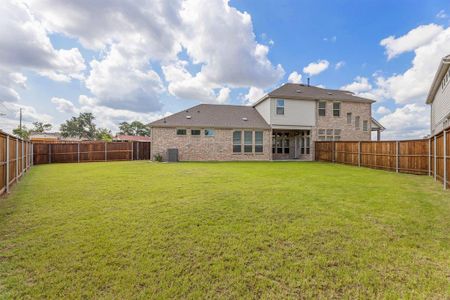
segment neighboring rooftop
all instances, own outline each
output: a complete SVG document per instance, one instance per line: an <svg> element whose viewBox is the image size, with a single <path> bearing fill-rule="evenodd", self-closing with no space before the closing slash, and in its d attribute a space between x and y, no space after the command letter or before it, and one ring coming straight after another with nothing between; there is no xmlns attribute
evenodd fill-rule
<svg viewBox="0 0 450 300"><path fill-rule="evenodd" d="M115 141L128 141L145 142L149 142L151 141L151 137L147 136L142 136L124 135L115 135L117 136L112 139Z"/></svg>
<svg viewBox="0 0 450 300"><path fill-rule="evenodd" d="M241 128L264 129L270 129L270 127L254 107L248 106L226 105L201 104L188 109L148 124L152 127L201 127L206 128L210 127L215 128Z"/></svg>
<svg viewBox="0 0 450 300"><path fill-rule="evenodd" d="M448 55L442 58L437 71L434 78L428 94L426 102L427 104L431 104L433 102L440 85L450 66L450 55Z"/></svg>
<svg viewBox="0 0 450 300"><path fill-rule="evenodd" d="M369 99L357 96L353 93L349 91L329 89L327 89L301 84L287 83L274 90L266 95L261 99L254 104L255 106L267 98L297 99L302 100L330 100L358 102L373 103L376 101Z"/></svg>

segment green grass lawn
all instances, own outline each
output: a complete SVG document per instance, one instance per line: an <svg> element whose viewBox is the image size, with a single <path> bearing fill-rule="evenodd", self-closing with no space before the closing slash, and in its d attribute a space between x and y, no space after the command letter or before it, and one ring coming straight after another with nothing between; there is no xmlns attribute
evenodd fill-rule
<svg viewBox="0 0 450 300"><path fill-rule="evenodd" d="M192 299L215 298L269 298L273 299L300 298L427 298L442 299L450 297L450 194L430 178L339 165L316 163L195 163L161 164L136 161L132 162L44 165L34 167L8 197L0 199L0 298L177 298Z"/></svg>

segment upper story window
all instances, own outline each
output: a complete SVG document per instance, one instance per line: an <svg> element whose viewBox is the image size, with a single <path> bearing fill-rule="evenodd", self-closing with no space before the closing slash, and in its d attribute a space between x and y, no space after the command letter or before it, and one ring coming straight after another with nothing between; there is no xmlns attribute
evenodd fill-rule
<svg viewBox="0 0 450 300"><path fill-rule="evenodd" d="M360 128L360 116L356 116L355 119L355 126L356 130L359 130Z"/></svg>
<svg viewBox="0 0 450 300"><path fill-rule="evenodd" d="M324 101L319 101L318 106L318 112L319 116L326 116L326 102Z"/></svg>
<svg viewBox="0 0 450 300"><path fill-rule="evenodd" d="M336 117L340 117L341 105L341 103L339 102L334 102L333 105L333 116Z"/></svg>
<svg viewBox="0 0 450 300"><path fill-rule="evenodd" d="M363 122L363 131L366 131L364 132L368 131L368 126L369 128L368 122L369 121L365 120Z"/></svg>
<svg viewBox="0 0 450 300"><path fill-rule="evenodd" d="M444 90L447 84L449 83L450 79L450 69L449 69L444 77L443 77L441 85L441 89Z"/></svg>
<svg viewBox="0 0 450 300"><path fill-rule="evenodd" d="M279 115L284 115L285 107L285 101L283 100L276 100L276 114Z"/></svg>
<svg viewBox="0 0 450 300"><path fill-rule="evenodd" d="M347 113L347 124L351 125L352 123L352 113Z"/></svg>

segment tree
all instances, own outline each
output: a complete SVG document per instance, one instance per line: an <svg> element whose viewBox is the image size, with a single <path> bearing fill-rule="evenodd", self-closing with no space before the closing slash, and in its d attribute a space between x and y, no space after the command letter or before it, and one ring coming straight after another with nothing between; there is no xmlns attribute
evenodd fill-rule
<svg viewBox="0 0 450 300"><path fill-rule="evenodd" d="M60 131L62 136L66 138L72 137L76 137L82 139L95 140L97 136L96 133L97 133L96 126L93 122L95 118L92 113L80 113L78 117L73 117L60 126Z"/></svg>
<svg viewBox="0 0 450 300"><path fill-rule="evenodd" d="M150 128L141 122L137 121L130 122L132 123L124 122L120 123L119 126L120 132L118 133L124 135L143 136L150 136Z"/></svg>
<svg viewBox="0 0 450 300"><path fill-rule="evenodd" d="M16 129L13 129L13 134L23 139L29 139L30 131L25 127L27 126L22 126L22 128L21 129L19 125Z"/></svg>
<svg viewBox="0 0 450 300"><path fill-rule="evenodd" d="M101 140L107 142L112 142L112 135L110 130L106 128L99 128L96 133L96 138L97 140Z"/></svg>
<svg viewBox="0 0 450 300"><path fill-rule="evenodd" d="M34 129L33 127L32 132L43 133L52 129L52 125L48 123L38 122L33 122Z"/></svg>

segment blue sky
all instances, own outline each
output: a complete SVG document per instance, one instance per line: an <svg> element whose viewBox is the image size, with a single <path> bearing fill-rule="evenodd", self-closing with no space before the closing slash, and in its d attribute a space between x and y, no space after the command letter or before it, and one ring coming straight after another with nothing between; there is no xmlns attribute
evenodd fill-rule
<svg viewBox="0 0 450 300"><path fill-rule="evenodd" d="M418 138L428 133L428 109L423 102L440 58L450 52L450 1L268 1L176 0L172 2L157 0L123 1L98 1L91 3L26 0L22 3L6 1L0 5L1 25L6 28L0 36L0 70L0 111L7 114L0 118L1 129L10 130L17 125L17 110L22 106L26 124L37 120L51 122L57 130L61 122L82 111L93 111L99 125L116 131L118 122L136 120L148 122L201 102L216 103L250 104L263 94L287 81L304 82L311 76L311 83L329 88L345 88L363 96L375 99L374 116L387 127L386 138ZM29 42L17 42L18 38Z"/></svg>

